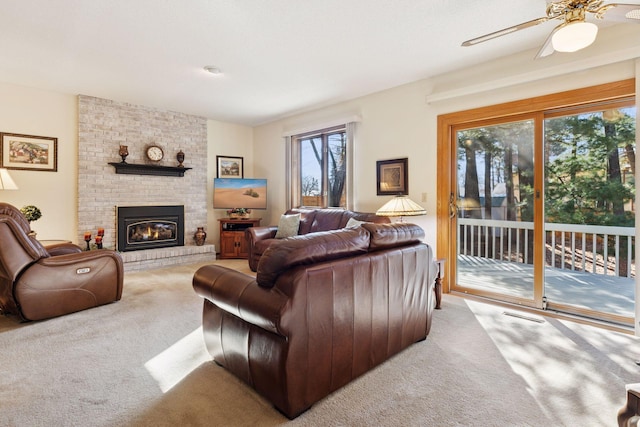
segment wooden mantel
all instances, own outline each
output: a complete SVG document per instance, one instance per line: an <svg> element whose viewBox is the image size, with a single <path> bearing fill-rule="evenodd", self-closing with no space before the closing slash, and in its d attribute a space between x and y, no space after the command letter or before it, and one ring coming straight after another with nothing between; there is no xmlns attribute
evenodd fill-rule
<svg viewBox="0 0 640 427"><path fill-rule="evenodd" d="M109 164L115 167L116 174L131 174L144 175L167 176L183 177L186 170L193 169L188 167L179 167L143 164L133 164L121 162L110 162Z"/></svg>

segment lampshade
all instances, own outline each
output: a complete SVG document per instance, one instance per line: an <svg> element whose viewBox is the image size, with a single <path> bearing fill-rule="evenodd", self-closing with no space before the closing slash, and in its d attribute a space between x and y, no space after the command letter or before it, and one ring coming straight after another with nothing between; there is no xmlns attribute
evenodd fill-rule
<svg viewBox="0 0 640 427"><path fill-rule="evenodd" d="M376 215L393 217L398 216L411 216L426 215L426 210L422 207L404 195L398 195L383 205L376 213Z"/></svg>
<svg viewBox="0 0 640 427"><path fill-rule="evenodd" d="M17 186L11 177L8 170L5 168L0 168L0 190L17 190L18 188Z"/></svg>
<svg viewBox="0 0 640 427"><path fill-rule="evenodd" d="M552 37L552 43L554 50L562 52L575 52L588 46L594 42L599 28L595 24L582 21L574 21L562 26L556 31Z"/></svg>

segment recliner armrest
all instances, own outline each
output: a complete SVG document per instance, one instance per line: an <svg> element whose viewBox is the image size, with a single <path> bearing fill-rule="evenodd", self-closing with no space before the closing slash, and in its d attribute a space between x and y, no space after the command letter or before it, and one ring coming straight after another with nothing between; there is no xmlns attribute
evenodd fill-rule
<svg viewBox="0 0 640 427"><path fill-rule="evenodd" d="M48 245L44 246L45 250L49 253L50 256L56 256L83 252L82 248L77 245L70 243L57 243L59 244Z"/></svg>
<svg viewBox="0 0 640 427"><path fill-rule="evenodd" d="M277 289L268 289L258 286L253 277L218 265L207 265L197 270L193 278L193 287L197 294L213 303L221 309L254 325L275 333L282 334L279 328L281 313L287 302L288 298Z"/></svg>

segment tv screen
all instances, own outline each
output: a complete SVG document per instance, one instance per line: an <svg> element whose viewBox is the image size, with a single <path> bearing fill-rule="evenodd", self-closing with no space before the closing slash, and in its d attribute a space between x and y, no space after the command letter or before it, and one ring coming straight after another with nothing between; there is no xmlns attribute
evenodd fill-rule
<svg viewBox="0 0 640 427"><path fill-rule="evenodd" d="M267 179L262 179L214 178L214 188L213 207L219 209L247 208L250 209L267 209Z"/></svg>

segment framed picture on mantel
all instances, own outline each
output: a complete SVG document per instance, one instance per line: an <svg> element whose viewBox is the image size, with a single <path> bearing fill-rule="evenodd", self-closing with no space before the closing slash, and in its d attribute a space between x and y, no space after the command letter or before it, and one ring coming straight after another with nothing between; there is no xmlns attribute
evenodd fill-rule
<svg viewBox="0 0 640 427"><path fill-rule="evenodd" d="M57 171L57 138L9 133L0 133L0 167L9 169L47 171Z"/></svg>
<svg viewBox="0 0 640 427"><path fill-rule="evenodd" d="M243 167L243 157L221 156L216 156L217 164L217 178L244 178Z"/></svg>

